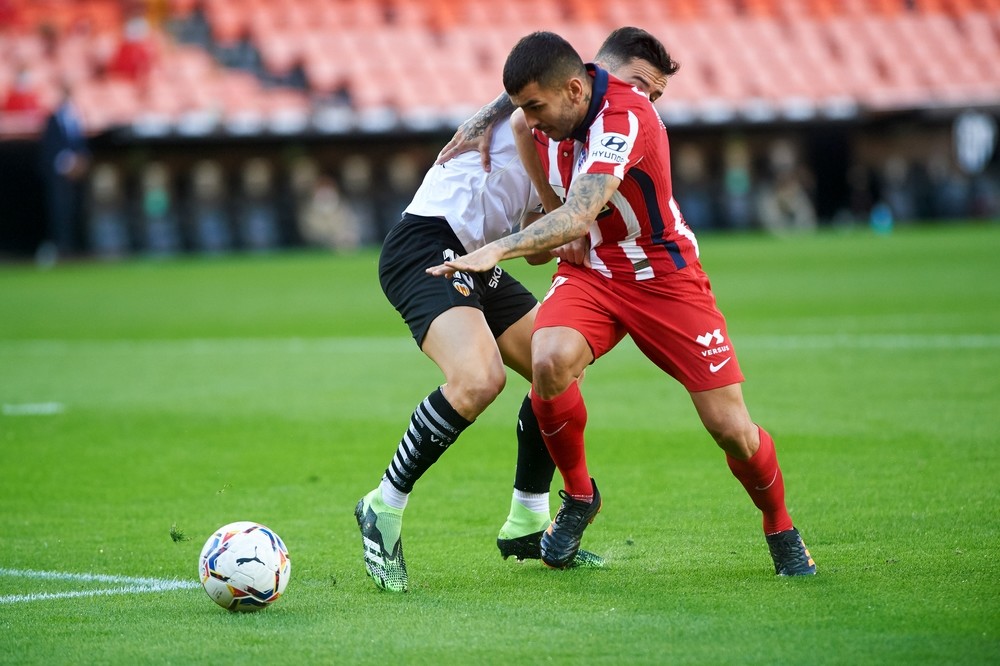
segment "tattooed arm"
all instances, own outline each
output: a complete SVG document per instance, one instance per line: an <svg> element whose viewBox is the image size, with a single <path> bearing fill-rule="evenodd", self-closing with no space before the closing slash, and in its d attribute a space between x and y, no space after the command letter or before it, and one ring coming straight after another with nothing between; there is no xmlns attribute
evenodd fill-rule
<svg viewBox="0 0 1000 666"><path fill-rule="evenodd" d="M502 260L534 254L553 249L586 234L591 224L617 189L621 181L616 177L605 174L584 174L577 177L570 187L566 201L562 206L520 231L492 242L469 254L427 269L427 273L437 276L449 276L458 271L483 272L490 270Z"/></svg>
<svg viewBox="0 0 1000 666"><path fill-rule="evenodd" d="M475 150L479 150L484 171L489 172L491 168L489 151L493 129L497 122L510 116L514 108L507 93L503 92L495 100L483 107L473 116L460 125L455 134L439 153L435 164L441 164L453 158L460 153Z"/></svg>

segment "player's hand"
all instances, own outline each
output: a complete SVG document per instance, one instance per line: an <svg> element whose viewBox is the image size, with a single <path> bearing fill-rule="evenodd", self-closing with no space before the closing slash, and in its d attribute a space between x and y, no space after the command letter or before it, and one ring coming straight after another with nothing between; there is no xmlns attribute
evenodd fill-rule
<svg viewBox="0 0 1000 666"><path fill-rule="evenodd" d="M588 235L563 245L553 250L551 253L562 261L590 268L590 239Z"/></svg>
<svg viewBox="0 0 1000 666"><path fill-rule="evenodd" d="M491 171L490 147L493 130L493 125L483 127L481 123L477 123L472 119L460 125L452 139L445 145L439 153L435 162L436 166L442 164L462 153L472 151L479 151L483 170L487 172Z"/></svg>
<svg viewBox="0 0 1000 666"><path fill-rule="evenodd" d="M426 273L434 276L450 278L457 272L486 272L492 270L503 257L503 250L492 244L487 245L469 254L447 261L442 264L426 269Z"/></svg>

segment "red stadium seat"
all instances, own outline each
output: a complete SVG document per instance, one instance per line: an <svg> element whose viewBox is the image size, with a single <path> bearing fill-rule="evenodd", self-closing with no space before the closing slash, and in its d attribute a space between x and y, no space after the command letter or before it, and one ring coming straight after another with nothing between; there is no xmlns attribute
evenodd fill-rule
<svg viewBox="0 0 1000 666"><path fill-rule="evenodd" d="M168 11L171 17L183 19L189 17L199 5L200 0L168 0Z"/></svg>
<svg viewBox="0 0 1000 666"><path fill-rule="evenodd" d="M261 55L268 76L286 76L301 64L311 93L321 100L349 85L358 108L369 109L391 104L404 113L446 115L488 102L501 89L500 74L505 57L518 38L536 29L550 29L565 35L588 60L610 30L621 25L639 25L659 36L682 66L660 107L691 105L739 107L799 98L815 102L847 96L877 109L903 109L929 104L997 104L1000 86L1000 0L615 0L505 0L165 0L160 11L178 20L190 20L196 7L202 7L215 43L228 48L248 38ZM120 41L128 7L118 0L7 0L0 15L0 92L5 92L20 68L30 65L43 103L53 104L62 81L77 87L91 127L105 127L131 114L175 115L213 106L212 95L223 88L226 110L265 114L275 105L299 114L307 98L297 93L271 95L251 75L226 73L204 49L173 45L162 30L155 33L158 55L153 76L138 83L119 82L114 87L101 79ZM49 26L48 37L38 32L41 25Z"/></svg>
<svg viewBox="0 0 1000 666"><path fill-rule="evenodd" d="M347 60L330 54L324 50L310 50L303 53L303 61L304 71L311 90L320 95L328 95L338 90L344 86L350 74L350 66Z"/></svg>
<svg viewBox="0 0 1000 666"><path fill-rule="evenodd" d="M277 29L269 29L259 36L257 42L263 64L270 73L277 75L286 75L302 62L301 44L297 34L291 31L281 31Z"/></svg>
<svg viewBox="0 0 1000 666"><path fill-rule="evenodd" d="M213 39L222 46L234 45L247 35L249 25L246 13L237 5L225 0L210 0L205 3L206 16L210 25Z"/></svg>
<svg viewBox="0 0 1000 666"><path fill-rule="evenodd" d="M602 0L576 0L568 5L569 15L567 18L573 22L584 23L605 23L606 9L606 3Z"/></svg>

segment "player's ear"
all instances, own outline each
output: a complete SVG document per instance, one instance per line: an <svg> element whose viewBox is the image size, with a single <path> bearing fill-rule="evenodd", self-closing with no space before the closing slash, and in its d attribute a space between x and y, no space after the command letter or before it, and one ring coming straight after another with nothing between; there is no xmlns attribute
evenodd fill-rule
<svg viewBox="0 0 1000 666"><path fill-rule="evenodd" d="M574 104L578 104L582 101L587 90L582 79L575 77L571 77L566 84L566 90L570 100Z"/></svg>

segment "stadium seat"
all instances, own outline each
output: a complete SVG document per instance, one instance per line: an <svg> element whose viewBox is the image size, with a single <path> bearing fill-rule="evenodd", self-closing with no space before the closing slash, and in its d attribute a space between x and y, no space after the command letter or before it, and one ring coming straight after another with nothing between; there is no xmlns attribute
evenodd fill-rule
<svg viewBox="0 0 1000 666"><path fill-rule="evenodd" d="M426 3L409 0L391 0L386 4L385 15L385 22L389 25L414 28L426 31L430 23L430 11Z"/></svg>
<svg viewBox="0 0 1000 666"><path fill-rule="evenodd" d="M181 19L188 18L199 6L202 0L168 0L168 12L171 17Z"/></svg>
<svg viewBox="0 0 1000 666"><path fill-rule="evenodd" d="M110 127L129 123L139 111L140 107L135 87L126 81L116 80L83 83L74 92L74 99L84 120L84 126L90 130L102 130Z"/></svg>
<svg viewBox="0 0 1000 666"><path fill-rule="evenodd" d="M205 0L204 8L214 41L221 46L230 46L235 44L246 36L248 31L248 25L247 14L237 5L225 0Z"/></svg>
<svg viewBox="0 0 1000 666"><path fill-rule="evenodd" d="M560 31L561 35L574 46L585 61L591 60L607 36L609 31L603 26L593 23L577 24Z"/></svg>
<svg viewBox="0 0 1000 666"><path fill-rule="evenodd" d="M568 14L567 19L572 22L581 23L594 23L603 24L605 21L605 7L606 3L601 0L576 0L567 6Z"/></svg>
<svg viewBox="0 0 1000 666"><path fill-rule="evenodd" d="M620 1L605 3L605 17L609 29L626 25L632 25L644 28L654 32L657 26L668 24L670 20L687 19L696 15L696 10L689 10L694 13L687 13L689 6L696 7L698 2L690 0L683 0L669 5L669 9L662 3L639 0L618 0Z"/></svg>
<svg viewBox="0 0 1000 666"><path fill-rule="evenodd" d="M303 65L305 74L311 90L318 95L323 96L328 95L341 89L348 79L350 68L347 60L328 54L325 50L312 48L303 52Z"/></svg>
<svg viewBox="0 0 1000 666"><path fill-rule="evenodd" d="M289 74L302 60L302 55L300 47L300 41L297 34L291 31L286 32L275 29L268 29L264 34L259 34L256 41L264 67L268 72L280 76Z"/></svg>
<svg viewBox="0 0 1000 666"><path fill-rule="evenodd" d="M408 113L452 114L455 108L483 104L500 90L500 72L508 51L521 36L536 29L551 29L565 35L588 60L611 28L639 24L661 37L682 68L660 106L692 104L709 97L737 107L797 98L819 101L847 96L878 109L910 108L924 104L996 104L1000 91L1000 0L672 0L668 3L634 0L565 2L560 0L284 0L168 0L149 11L187 21L201 8L211 37L200 40L199 56L173 44L164 32L156 31L154 40L163 62L155 64L157 83L138 83L130 95L106 90L101 77L121 39L129 7L116 0L8 0L0 9L0 92L5 94L18 70L29 64L45 105L55 104L58 83L67 82L79 88L91 129L101 129L126 114L179 114L211 104L206 95L190 89L229 80L219 62L256 73L261 79L253 89L244 77L227 96L252 109L269 109L269 102L253 103L263 84L304 86L321 106L348 85L359 109L393 105ZM238 62L223 55L234 47L250 56ZM93 101L102 95L110 100L104 109Z"/></svg>
<svg viewBox="0 0 1000 666"><path fill-rule="evenodd" d="M372 31L380 29L385 23L385 15L380 5L364 0L348 0L338 14L338 20L343 28L351 28L359 30Z"/></svg>

